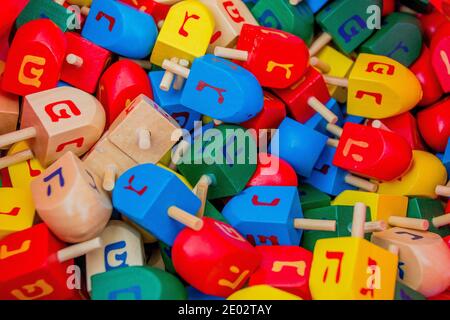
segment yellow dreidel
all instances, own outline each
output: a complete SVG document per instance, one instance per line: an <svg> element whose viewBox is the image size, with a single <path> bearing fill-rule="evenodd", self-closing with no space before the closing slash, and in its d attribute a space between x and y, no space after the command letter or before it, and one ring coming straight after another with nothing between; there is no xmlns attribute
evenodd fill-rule
<svg viewBox="0 0 450 320"><path fill-rule="evenodd" d="M198 0L187 0L176 4L171 7L159 34L150 59L151 63L161 67L165 59L169 60L174 59L173 62L181 64L186 67L196 58L203 56L206 52L210 42L215 26L214 17L207 7ZM160 85L162 90L168 91L174 78L174 74L167 71ZM181 79L177 80L177 89L180 89Z"/></svg>
<svg viewBox="0 0 450 320"><path fill-rule="evenodd" d="M14 164L8 167L9 176L10 176L12 186L16 188L23 188L30 189L30 184L32 179L42 173L45 169L40 163L37 159L33 158L25 161ZM22 151L28 150L30 149L26 141L15 143L8 151L7 155L12 155Z"/></svg>
<svg viewBox="0 0 450 320"><path fill-rule="evenodd" d="M395 116L408 111L415 107L422 98L423 93L421 84L412 71L393 59L384 56L368 54L359 54L350 74L348 79L324 75L325 81L329 84L348 88L347 107L348 114L373 119L381 119Z"/></svg>
<svg viewBox="0 0 450 320"><path fill-rule="evenodd" d="M381 221L389 222L389 217L394 216L403 217L407 217L408 198L404 196L380 194L360 191L346 190L337 196L331 205L344 205L351 206L360 201L370 208L372 221Z"/></svg>
<svg viewBox="0 0 450 320"><path fill-rule="evenodd" d="M24 230L32 226L35 215L35 209L30 190L19 188L0 188L0 239L12 233Z"/></svg>
<svg viewBox="0 0 450 320"><path fill-rule="evenodd" d="M266 285L257 285L255 286L247 287L238 291L237 291L228 297L227 300L304 300L297 296L282 290Z"/></svg>
<svg viewBox="0 0 450 320"><path fill-rule="evenodd" d="M313 299L320 300L392 300L394 297L398 258L398 249L393 245L389 251L375 245L364 239L364 229L366 214L366 206L362 203L355 203L352 227L352 237L321 239L317 241L314 250L314 257L311 269L309 285Z"/></svg>
<svg viewBox="0 0 450 320"><path fill-rule="evenodd" d="M411 288L421 293L427 297L439 294L447 289L450 285L450 251L441 237L435 233L419 231L395 227L381 232L373 232L371 240L374 244L384 248L394 245L399 248L399 271L398 276L399 280Z"/></svg>
<svg viewBox="0 0 450 320"><path fill-rule="evenodd" d="M447 173L446 169L440 160L434 155L424 151L414 150L412 165L409 171L403 176L400 179L388 182L383 182L379 183L378 191L380 194L409 196L414 197L426 197L436 199L441 193L444 194L447 188L442 186L447 183Z"/></svg>

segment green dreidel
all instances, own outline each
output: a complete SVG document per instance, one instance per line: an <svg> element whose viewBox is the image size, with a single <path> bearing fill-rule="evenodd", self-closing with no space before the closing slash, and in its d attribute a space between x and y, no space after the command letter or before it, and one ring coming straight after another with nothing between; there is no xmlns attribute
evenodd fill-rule
<svg viewBox="0 0 450 320"><path fill-rule="evenodd" d="M178 275L174 267L171 255L171 247L161 241L158 241L159 246L162 258L165 266L165 270L170 273L174 275Z"/></svg>
<svg viewBox="0 0 450 320"><path fill-rule="evenodd" d="M408 67L419 57L422 49L422 33L420 21L415 16L405 13L396 12L385 18L382 28L379 30L362 45L360 51L366 53L387 56L399 62Z"/></svg>
<svg viewBox="0 0 450 320"><path fill-rule="evenodd" d="M302 209L304 212L308 210L317 208L326 207L331 205L331 197L325 193L322 192L316 188L308 184L301 184L298 188L301 204Z"/></svg>
<svg viewBox="0 0 450 320"><path fill-rule="evenodd" d="M408 203L407 215L409 218L424 219L429 220L429 227L428 231L439 234L442 238L450 235L450 214L445 214L444 205L438 200L431 199L427 198L411 198Z"/></svg>
<svg viewBox="0 0 450 320"><path fill-rule="evenodd" d="M394 300L426 300L425 296L402 283L398 281L396 281L395 294Z"/></svg>
<svg viewBox="0 0 450 320"><path fill-rule="evenodd" d="M232 196L242 191L252 176L256 169L256 160L257 154L255 141L251 134L244 131L241 127L233 125L220 125L214 128L206 130L202 135L198 136L192 144L183 151L183 155L177 167L181 174L194 186L202 179L209 181L210 185L207 191L208 199L214 199Z"/></svg>
<svg viewBox="0 0 450 320"><path fill-rule="evenodd" d="M156 268L145 266L131 266L112 270L92 276L92 300L187 300L187 293L182 283L176 277L171 274Z"/></svg>

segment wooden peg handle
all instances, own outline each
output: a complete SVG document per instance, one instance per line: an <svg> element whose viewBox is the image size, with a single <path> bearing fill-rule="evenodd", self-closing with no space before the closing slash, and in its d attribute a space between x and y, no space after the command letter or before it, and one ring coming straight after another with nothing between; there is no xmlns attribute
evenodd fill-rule
<svg viewBox="0 0 450 320"><path fill-rule="evenodd" d="M190 71L189 69L181 66L177 63L175 63L166 59L163 61L162 68L186 79L189 77Z"/></svg>
<svg viewBox="0 0 450 320"><path fill-rule="evenodd" d="M366 222L364 226L364 229L365 233L381 232L382 231L386 230L387 228L388 227L386 222L381 220L380 221L376 221Z"/></svg>
<svg viewBox="0 0 450 320"><path fill-rule="evenodd" d="M396 216L390 216L388 220L389 225L393 226L423 231L427 231L429 228L429 224L428 220L424 219L420 219L404 217Z"/></svg>
<svg viewBox="0 0 450 320"><path fill-rule="evenodd" d="M61 263L69 260L75 258L79 257L93 250L101 248L103 245L101 238L97 237L88 241L76 244L60 250L57 253L57 260Z"/></svg>
<svg viewBox="0 0 450 320"><path fill-rule="evenodd" d="M339 87L343 87L347 88L349 84L349 80L345 78L323 75L325 82L330 85L334 85Z"/></svg>
<svg viewBox="0 0 450 320"><path fill-rule="evenodd" d="M314 56L321 51L322 48L332 41L332 36L329 34L325 32L324 32L314 41L309 49L310 56L312 57Z"/></svg>
<svg viewBox="0 0 450 320"><path fill-rule="evenodd" d="M84 62L82 58L79 56L71 53L66 56L66 62L69 64L73 65L77 67L81 67L82 66Z"/></svg>
<svg viewBox="0 0 450 320"><path fill-rule="evenodd" d="M364 238L365 233L366 213L366 206L365 204L361 202L357 202L354 206L353 214L352 229L351 233L352 237L360 238Z"/></svg>
<svg viewBox="0 0 450 320"><path fill-rule="evenodd" d="M295 229L311 230L324 231L335 231L336 229L336 221L334 220L325 220L313 219L309 219L297 218L299 219L294 219L294 225Z"/></svg>
<svg viewBox="0 0 450 320"><path fill-rule="evenodd" d="M439 216L432 219L432 223L434 227L438 228L442 227L446 225L450 225L450 213L449 213Z"/></svg>
<svg viewBox="0 0 450 320"><path fill-rule="evenodd" d="M89 14L90 10L90 8L86 6L83 6L80 11L82 15L87 16Z"/></svg>
<svg viewBox="0 0 450 320"><path fill-rule="evenodd" d="M198 231L202 229L203 225L203 220L194 215L192 215L185 211L175 206L171 206L168 210L168 214L171 218L192 229L196 231Z"/></svg>
<svg viewBox="0 0 450 320"><path fill-rule="evenodd" d="M65 1L66 0L54 0L54 2L62 6L64 5Z"/></svg>
<svg viewBox="0 0 450 320"><path fill-rule="evenodd" d="M16 153L11 155L10 155L0 158L0 169L2 169L24 161L26 161L33 158L34 156L31 150L27 149Z"/></svg>
<svg viewBox="0 0 450 320"><path fill-rule="evenodd" d="M213 184L213 179L208 175L203 175L198 182L194 188L193 191L196 195L201 201L201 206L196 215L197 217L201 218L203 217L207 199L207 197L209 186Z"/></svg>
<svg viewBox="0 0 450 320"><path fill-rule="evenodd" d="M289 3L294 6L295 6L301 3L303 0L289 0Z"/></svg>
<svg viewBox="0 0 450 320"><path fill-rule="evenodd" d="M346 183L353 186L369 192L376 192L378 189L378 185L369 181L351 174L347 174L344 179Z"/></svg>
<svg viewBox="0 0 450 320"><path fill-rule="evenodd" d="M177 76L174 82L173 87L175 90L179 90L183 87L185 80L183 77L179 76ZM182 59L179 61L179 65L180 65L183 67L188 68L190 64L188 60L184 59Z"/></svg>
<svg viewBox="0 0 450 320"><path fill-rule="evenodd" d="M448 185L444 186L442 185L438 185L437 187L436 185L435 191L436 195L444 197L450 197L450 186Z"/></svg>
<svg viewBox="0 0 450 320"><path fill-rule="evenodd" d="M234 49L223 47L217 46L214 51L214 55L218 57L235 60L242 61L247 61L248 59L248 52L246 51Z"/></svg>
<svg viewBox="0 0 450 320"><path fill-rule="evenodd" d="M116 180L117 172L118 171L116 166L112 164L108 165L107 165L104 172L103 184L102 185L104 190L108 191L112 191L114 189Z"/></svg>
<svg viewBox="0 0 450 320"><path fill-rule="evenodd" d="M171 71L167 70L166 70L160 83L160 89L167 92L168 91L169 91L175 76ZM177 57L174 57L170 59L171 62L175 64L178 64L179 60Z"/></svg>
<svg viewBox="0 0 450 320"><path fill-rule="evenodd" d="M314 67L320 70L321 72L325 74L330 72L331 70L331 68L329 64L320 59L316 57L312 57L310 60L310 64Z"/></svg>
<svg viewBox="0 0 450 320"><path fill-rule="evenodd" d="M331 133L337 137L341 138L343 131L343 129L337 125L336 124L328 123L326 126L326 130Z"/></svg>
<svg viewBox="0 0 450 320"><path fill-rule="evenodd" d="M322 116L328 123L334 124L338 121L338 117L315 97L310 97L307 102L309 106Z"/></svg>
<svg viewBox="0 0 450 320"><path fill-rule="evenodd" d="M137 128L138 145L141 150L149 150L151 147L151 134L149 130L145 128L139 128L138 130Z"/></svg>
<svg viewBox="0 0 450 320"><path fill-rule="evenodd" d="M379 120L375 120L371 122L373 123L371 124L373 128L382 129L387 131L391 131L390 129Z"/></svg>
<svg viewBox="0 0 450 320"><path fill-rule="evenodd" d="M337 148L339 144L339 140L335 139L333 139L329 138L327 141L327 145L331 147Z"/></svg>
<svg viewBox="0 0 450 320"><path fill-rule="evenodd" d="M37 132L35 128L33 127L30 127L26 128L9 133L0 136L0 148L8 146L18 142L27 140L36 137Z"/></svg>

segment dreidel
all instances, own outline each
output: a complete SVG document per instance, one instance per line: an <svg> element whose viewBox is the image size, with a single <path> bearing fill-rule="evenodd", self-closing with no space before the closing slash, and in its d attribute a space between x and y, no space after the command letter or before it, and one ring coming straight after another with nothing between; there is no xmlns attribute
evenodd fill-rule
<svg viewBox="0 0 450 320"><path fill-rule="evenodd" d="M303 230L312 230L335 231L336 225L336 221L304 219L300 202L300 198L296 187L266 187L250 187L234 197L226 204L222 212L224 216L235 229L254 245L299 245Z"/></svg>
<svg viewBox="0 0 450 320"><path fill-rule="evenodd" d="M258 161L256 169L253 175L247 183L246 187L261 186L293 186L297 187L299 183L297 175L295 171L291 165L287 162L283 160L272 154L264 153L260 152L258 155Z"/></svg>
<svg viewBox="0 0 450 320"><path fill-rule="evenodd" d="M25 7L28 4L29 0L7 0L2 3L3 9L0 14L0 36L4 35L9 29L13 26L14 22Z"/></svg>
<svg viewBox="0 0 450 320"><path fill-rule="evenodd" d="M417 119L419 130L426 144L434 150L438 152L444 152L450 136L450 98L444 98L444 99L421 111L417 115Z"/></svg>
<svg viewBox="0 0 450 320"><path fill-rule="evenodd" d="M155 22L160 30L162 26L170 8L172 5L179 1L175 0L171 1L171 0L122 0L120 1L133 7L150 15L154 18Z"/></svg>
<svg viewBox="0 0 450 320"><path fill-rule="evenodd" d="M114 207L124 215L165 243L171 245L181 230L186 226L195 230L200 230L203 224L202 220L195 216L201 205L201 202L195 194L174 174L169 171L157 166L153 164L144 164L133 167L120 176L112 193Z"/></svg>
<svg viewBox="0 0 450 320"><path fill-rule="evenodd" d="M399 178L405 174L411 167L413 156L413 152L408 142L401 136L395 133L388 131L358 124L347 122L343 129L342 135L338 142L337 148L333 160L333 165L361 176L384 181L391 181Z"/></svg>
<svg viewBox="0 0 450 320"><path fill-rule="evenodd" d="M173 146L178 141L181 136L181 131L177 122L172 118L149 98L141 94L125 109L121 113L112 124L106 133L83 160L92 171L102 179L102 185L105 190L111 191L114 187L116 177L132 167L142 163L158 163Z"/></svg>
<svg viewBox="0 0 450 320"><path fill-rule="evenodd" d="M9 50L2 81L2 89L8 92L23 96L56 87L60 74L65 56L66 48L66 41L63 33L53 22L48 19L38 19L27 23L18 29Z"/></svg>
<svg viewBox="0 0 450 320"><path fill-rule="evenodd" d="M371 241L378 246L385 248L395 244L399 249L398 280L402 283L428 297L438 294L446 290L450 284L450 275L448 271L450 267L450 251L445 243L439 235L429 232L408 229L395 227L381 232L376 232L372 234Z"/></svg>
<svg viewBox="0 0 450 320"><path fill-rule="evenodd" d="M0 276L0 297L4 300L65 300L82 299L76 283L72 280L74 271L74 259L100 247L102 243L100 238L95 238L91 240L67 247L64 243L53 235L43 222L28 229L14 233L0 241L0 268L2 272Z"/></svg>
<svg viewBox="0 0 450 320"><path fill-rule="evenodd" d="M174 266L176 271L185 281L198 290L205 294L222 297L227 297L243 287L253 272L258 268L261 258L259 252L243 237L230 225L204 216L203 221L203 227L197 231L187 228L180 232L176 238L172 248L172 257ZM203 245L199 246L198 243L207 243L210 245ZM189 263L189 261L196 261L196 264ZM210 275L205 278L205 274Z"/></svg>
<svg viewBox="0 0 450 320"><path fill-rule="evenodd" d="M149 79L146 73L139 65L132 61L128 60L121 60L108 67L101 77L98 84L97 98L104 107L106 115L106 123L108 128L112 124L122 111L130 106L133 100L142 94L153 100L153 93Z"/></svg>
<svg viewBox="0 0 450 320"><path fill-rule="evenodd" d="M409 200L408 207L408 211L407 216L411 218L425 219L429 221L429 227L428 231L438 234L443 237L450 235L450 215L445 212L444 207L441 201L439 200L424 198L420 197L416 197Z"/></svg>
<svg viewBox="0 0 450 320"><path fill-rule="evenodd" d="M354 208L351 237L347 237L318 240L315 245L309 285L313 299L367 300L394 300L395 282L397 274L398 248L394 246L389 246L389 251L379 247L364 239L364 230L366 215L366 206L361 203L356 203Z"/></svg>
<svg viewBox="0 0 450 320"><path fill-rule="evenodd" d="M433 36L431 42L430 48L431 54L431 58L433 69L444 92L446 93L450 92L450 48L449 50L450 42L450 34L449 30L450 26L450 22L447 22L440 27Z"/></svg>
<svg viewBox="0 0 450 320"><path fill-rule="evenodd" d="M45 169L39 162L36 158L31 158L31 159L11 165L7 168L11 182L11 185L16 188L23 188L29 190L32 179L40 175ZM26 141L21 141L11 146L7 154L12 155L24 151L29 150L29 147Z"/></svg>
<svg viewBox="0 0 450 320"><path fill-rule="evenodd" d="M373 119L381 119L395 116L408 111L415 107L421 101L423 94L421 84L412 71L393 59L384 56L361 53L358 57L348 78L341 78L324 75L325 81L329 84L348 88L347 103L347 114Z"/></svg>
<svg viewBox="0 0 450 320"><path fill-rule="evenodd" d="M32 153L29 149L0 159L0 167L5 167L35 157L43 166L47 166L60 157L64 152L72 151L77 155L85 154L99 138L104 129L105 121L105 114L102 106L94 97L83 91L70 87L61 87L27 95L24 99L20 130L0 136L0 148L21 141L28 140Z"/></svg>
<svg viewBox="0 0 450 320"><path fill-rule="evenodd" d="M35 207L29 189L23 188L14 188L0 187L0 197L2 200L0 204L0 240L10 234L27 229L33 225L35 214Z"/></svg>
<svg viewBox="0 0 450 320"><path fill-rule="evenodd" d="M221 121L235 123L239 123L244 122L253 118L262 110L264 101L262 88L253 74L247 70L229 61L208 54L200 58L195 59L190 70L166 59L163 63L163 68L186 79L180 102L183 105L200 113Z"/></svg>
<svg viewBox="0 0 450 320"><path fill-rule="evenodd" d="M143 59L149 55L154 47L158 32L155 22L151 16L132 7L124 4L118 1L98 0L94 0L91 5L90 9L81 34L85 38L98 45L122 56L135 59Z"/></svg>
<svg viewBox="0 0 450 320"><path fill-rule="evenodd" d="M281 300L285 301L294 300L304 300L299 297L286 291L267 285L257 285L249 287L244 288L239 290L227 297L227 300L239 300L243 301L250 300L268 300L266 301Z"/></svg>
<svg viewBox="0 0 450 320"><path fill-rule="evenodd" d="M111 216L112 206L108 196L100 187L99 178L87 170L79 158L69 151L61 157L31 182L31 190L36 209L40 217L57 237L66 242L75 243L91 239L99 235L104 228Z"/></svg>
<svg viewBox="0 0 450 320"><path fill-rule="evenodd" d="M134 228L124 222L116 220L111 220L99 236L102 241L102 246L86 254L86 272L87 288L88 292L92 292L92 276L102 273L130 266L144 266L144 248L141 234Z"/></svg>
<svg viewBox="0 0 450 320"><path fill-rule="evenodd" d="M0 129L0 135L12 132L16 130L19 118L19 97L13 94L8 93L0 89L0 121L2 125ZM1 77L1 71L0 74Z"/></svg>
<svg viewBox="0 0 450 320"><path fill-rule="evenodd" d="M309 54L308 49L303 40L298 37L283 31L247 24L243 25L240 36L235 49L220 47L216 47L214 53L216 56L241 61L240 64L255 75L262 87L277 88L287 88L300 80L307 70L309 66Z"/></svg>

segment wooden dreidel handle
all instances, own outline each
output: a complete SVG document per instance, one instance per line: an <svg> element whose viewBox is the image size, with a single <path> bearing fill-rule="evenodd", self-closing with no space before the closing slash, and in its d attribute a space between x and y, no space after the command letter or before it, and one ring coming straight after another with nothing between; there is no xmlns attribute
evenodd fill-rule
<svg viewBox="0 0 450 320"><path fill-rule="evenodd" d="M382 121L377 119L378 120L374 120L371 125L372 125L373 128L382 129L387 131L391 131L387 126L382 123Z"/></svg>
<svg viewBox="0 0 450 320"><path fill-rule="evenodd" d="M2 169L13 165L19 163L32 159L34 156L31 150L27 149L28 150L21 151L14 154L6 157L0 158L0 169Z"/></svg>
<svg viewBox="0 0 450 320"><path fill-rule="evenodd" d="M221 47L217 46L214 51L214 55L219 57L240 61L247 61L249 55L248 51L240 50L229 48Z"/></svg>
<svg viewBox="0 0 450 320"><path fill-rule="evenodd" d="M179 90L183 87L185 80L183 77L179 76L177 76L174 82L173 87L175 90ZM181 59L180 58L179 63L182 67L188 68L190 63L189 62L189 61L185 59Z"/></svg>
<svg viewBox="0 0 450 320"><path fill-rule="evenodd" d="M166 70L160 84L160 89L167 92L168 91L169 91L174 79L174 73L168 70ZM175 57L174 57L169 60L175 64L179 63L179 59Z"/></svg>
<svg viewBox="0 0 450 320"><path fill-rule="evenodd" d="M337 148L339 144L339 140L338 139L334 139L330 138L327 141L327 145L331 147Z"/></svg>
<svg viewBox="0 0 450 320"><path fill-rule="evenodd" d="M2 147L6 147L18 142L27 140L36 137L37 133L36 128L33 127L29 127L0 136L0 150ZM0 158L0 169L2 169L10 166L33 158L34 156L31 150L27 149L28 150L21 151L12 155L7 156Z"/></svg>
<svg viewBox="0 0 450 320"><path fill-rule="evenodd" d="M436 186L435 191L435 193L439 196L446 197L450 197L450 180L445 186L441 185Z"/></svg>
<svg viewBox="0 0 450 320"><path fill-rule="evenodd" d="M315 97L310 97L307 102L307 104L324 118L328 123L335 124L339 120L336 114L335 114L329 109L321 102Z"/></svg>
<svg viewBox="0 0 450 320"><path fill-rule="evenodd" d="M330 123L329 122L326 126L326 130L336 136L340 138L343 132L343 129L340 127L334 124Z"/></svg>
<svg viewBox="0 0 450 320"><path fill-rule="evenodd" d="M208 189L210 185L214 184L214 178L209 175L203 175L193 189L194 194L201 200L201 206L197 213L197 217L201 218L203 217L207 199Z"/></svg>
<svg viewBox="0 0 450 320"><path fill-rule="evenodd" d="M332 36L329 34L325 32L324 32L312 43L309 49L310 56L312 57L316 55L329 43L332 41Z"/></svg>
<svg viewBox="0 0 450 320"><path fill-rule="evenodd" d="M101 237L96 237L96 238L83 242L70 246L60 250L56 253L57 255L57 260L61 263L65 262L72 259L82 256L94 250L101 248L103 245Z"/></svg>
<svg viewBox="0 0 450 320"><path fill-rule="evenodd" d="M312 57L310 60L311 65L316 68L320 70L323 73L329 73L331 70L331 68L329 64L323 61L316 57Z"/></svg>
<svg viewBox="0 0 450 320"><path fill-rule="evenodd" d="M289 4L293 5L294 6L295 6L301 3L303 0L289 0Z"/></svg>
<svg viewBox="0 0 450 320"><path fill-rule="evenodd" d="M364 226L364 229L365 233L381 232L382 231L386 230L388 227L387 223L385 221L381 220L379 221L374 221L366 222Z"/></svg>
<svg viewBox="0 0 450 320"><path fill-rule="evenodd" d="M323 76L325 81L328 85L332 85L340 87L348 88L349 84L349 80L346 78L331 76L325 75Z"/></svg>
<svg viewBox="0 0 450 320"><path fill-rule="evenodd" d="M345 177L345 182L348 184L361 189L365 191L372 192L377 192L378 188L378 185L367 180L351 174L347 174Z"/></svg>
<svg viewBox="0 0 450 320"><path fill-rule="evenodd" d="M110 164L106 166L103 179L102 186L104 190L108 191L112 191L114 188L118 170L115 164Z"/></svg>
<svg viewBox="0 0 450 320"><path fill-rule="evenodd" d="M448 213L437 217L435 217L432 219L432 223L434 227L439 228L448 225L450 225L450 214Z"/></svg>
<svg viewBox="0 0 450 320"><path fill-rule="evenodd" d="M175 206L171 206L168 210L168 215L173 219L188 227L193 230L198 231L202 230L203 224L203 220L199 218L196 216L192 215L181 209Z"/></svg>
<svg viewBox="0 0 450 320"><path fill-rule="evenodd" d="M148 129L144 128L138 128L136 132L138 139L138 144L140 149L143 150L149 150L151 147L151 133Z"/></svg>
<svg viewBox="0 0 450 320"><path fill-rule="evenodd" d="M416 230L427 231L429 227L429 223L428 220L424 219L420 219L404 217L396 216L389 216L388 221L389 225L396 227L400 227L405 228Z"/></svg>
<svg viewBox="0 0 450 320"><path fill-rule="evenodd" d="M71 53L66 56L66 62L69 64L73 65L77 67L81 67L83 64L83 59L81 57Z"/></svg>
<svg viewBox="0 0 450 320"><path fill-rule="evenodd" d="M366 215L366 211L367 209L365 204L361 202L358 202L354 204L353 217L351 235L353 237L360 238L364 238L365 233Z"/></svg>
<svg viewBox="0 0 450 320"><path fill-rule="evenodd" d="M329 231L333 232L336 231L336 221L334 220L329 220L311 219L297 218L295 219L294 220L294 227L297 229L309 230L324 231Z"/></svg>
<svg viewBox="0 0 450 320"><path fill-rule="evenodd" d="M189 69L178 64L170 60L165 59L163 62L162 67L165 70L182 77L186 79L189 77L190 71Z"/></svg>

